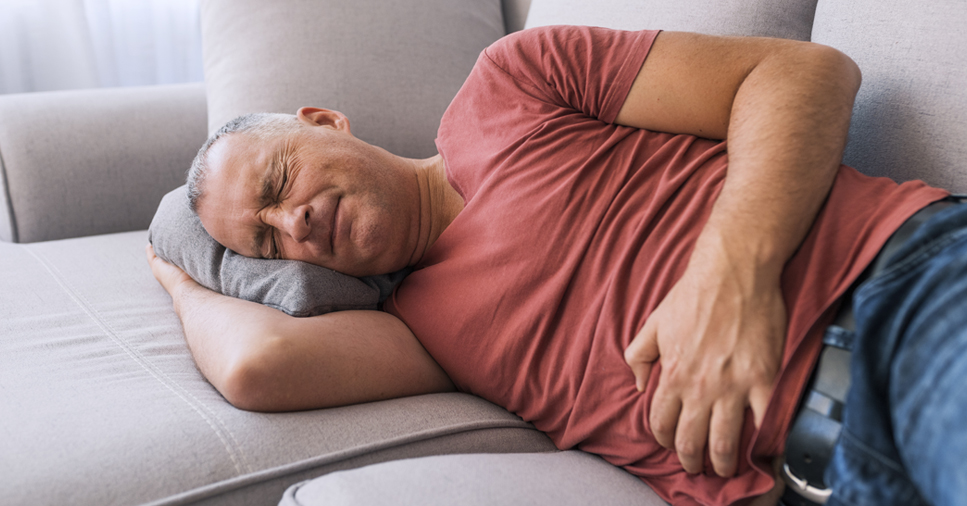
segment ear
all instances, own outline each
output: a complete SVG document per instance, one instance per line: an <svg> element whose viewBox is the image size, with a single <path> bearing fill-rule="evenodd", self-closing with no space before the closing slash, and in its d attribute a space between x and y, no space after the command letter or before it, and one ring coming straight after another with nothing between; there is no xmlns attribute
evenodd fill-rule
<svg viewBox="0 0 967 506"><path fill-rule="evenodd" d="M350 124L348 118L342 113L337 111L313 107L301 107L296 114L297 118L304 123L310 126L324 126L350 133Z"/></svg>

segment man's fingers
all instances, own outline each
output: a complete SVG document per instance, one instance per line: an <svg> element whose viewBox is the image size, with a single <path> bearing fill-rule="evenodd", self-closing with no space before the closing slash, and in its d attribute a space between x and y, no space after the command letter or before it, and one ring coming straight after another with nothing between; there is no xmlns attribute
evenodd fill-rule
<svg viewBox="0 0 967 506"><path fill-rule="evenodd" d="M146 254L148 262L154 276L170 295L174 296L173 292L181 283L194 283L191 277L186 274L182 269L172 264L165 261L156 255L150 243L146 248Z"/></svg>
<svg viewBox="0 0 967 506"><path fill-rule="evenodd" d="M755 386L750 389L749 396L749 404L752 410L754 421L756 428L760 428L763 422L766 410L770 401L771 393L771 385L766 385L762 386Z"/></svg>
<svg viewBox="0 0 967 506"><path fill-rule="evenodd" d="M666 393L668 389L659 381L659 385L652 399L651 408L649 416L649 426L657 442L665 448L675 449L675 433L682 407L680 398Z"/></svg>
<svg viewBox="0 0 967 506"><path fill-rule="evenodd" d="M704 468L704 462L705 448L709 430L709 408L704 405L695 406L686 405L682 410L675 433L675 450L679 460L686 472L694 474L702 472Z"/></svg>
<svg viewBox="0 0 967 506"><path fill-rule="evenodd" d="M657 341L657 329L650 318L635 337L625 351L624 357L636 378L636 386L639 392L644 391L651 372L652 365L659 358L659 351Z"/></svg>
<svg viewBox="0 0 967 506"><path fill-rule="evenodd" d="M736 471L739 445L744 420L745 406L742 400L730 397L717 402L713 410L709 427L709 453L713 468L718 475L724 477L732 477Z"/></svg>

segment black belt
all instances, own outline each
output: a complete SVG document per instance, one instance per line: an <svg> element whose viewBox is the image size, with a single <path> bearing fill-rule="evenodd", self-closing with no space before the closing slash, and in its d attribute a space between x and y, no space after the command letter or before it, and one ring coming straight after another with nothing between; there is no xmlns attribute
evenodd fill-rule
<svg viewBox="0 0 967 506"><path fill-rule="evenodd" d="M825 504L831 493L824 482L823 475L832 456L833 448L841 430L843 410L850 384L849 366L851 353L849 348L824 343L818 362L799 407L786 443L786 461L781 472L787 487L781 500L784 506L814 506ZM914 233L928 219L945 208L967 201L967 196L954 196L926 206L904 222L889 239L873 261L844 294L842 304L832 325L827 329L827 333L844 335L855 331L855 322L852 309L852 294L858 286L881 272L889 259Z"/></svg>

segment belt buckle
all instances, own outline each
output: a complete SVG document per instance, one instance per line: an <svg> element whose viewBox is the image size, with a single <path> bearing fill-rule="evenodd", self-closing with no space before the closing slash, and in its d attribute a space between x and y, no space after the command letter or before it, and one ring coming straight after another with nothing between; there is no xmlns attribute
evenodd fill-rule
<svg viewBox="0 0 967 506"><path fill-rule="evenodd" d="M818 504L825 504L828 500L832 493L832 489L814 487L805 480L798 477L791 470L788 463L783 463L782 476L784 481L788 487L801 496L808 500Z"/></svg>

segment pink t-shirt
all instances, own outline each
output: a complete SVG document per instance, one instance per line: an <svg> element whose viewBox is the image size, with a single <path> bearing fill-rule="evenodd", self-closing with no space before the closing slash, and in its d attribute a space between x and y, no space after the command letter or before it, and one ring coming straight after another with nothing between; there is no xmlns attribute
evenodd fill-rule
<svg viewBox="0 0 967 506"><path fill-rule="evenodd" d="M465 199L465 208L384 306L404 321L459 388L503 406L547 433L558 447L589 450L641 477L666 500L676 504L729 504L768 491L774 483L766 459L781 453L796 404L821 346L821 334L839 298L905 218L947 193L916 182L899 185L887 179L869 178L848 167L841 167L832 193L803 244L783 273L783 291L790 315L783 364L763 427L757 432L747 415L738 475L728 480L713 474L685 474L675 454L656 443L646 423L654 381L640 394L622 353L682 272L726 176L726 144L692 136L663 134L612 124L658 32L623 32L592 28L560 27L521 32L502 39L482 53L472 73L443 117L437 141L451 183Z"/></svg>

